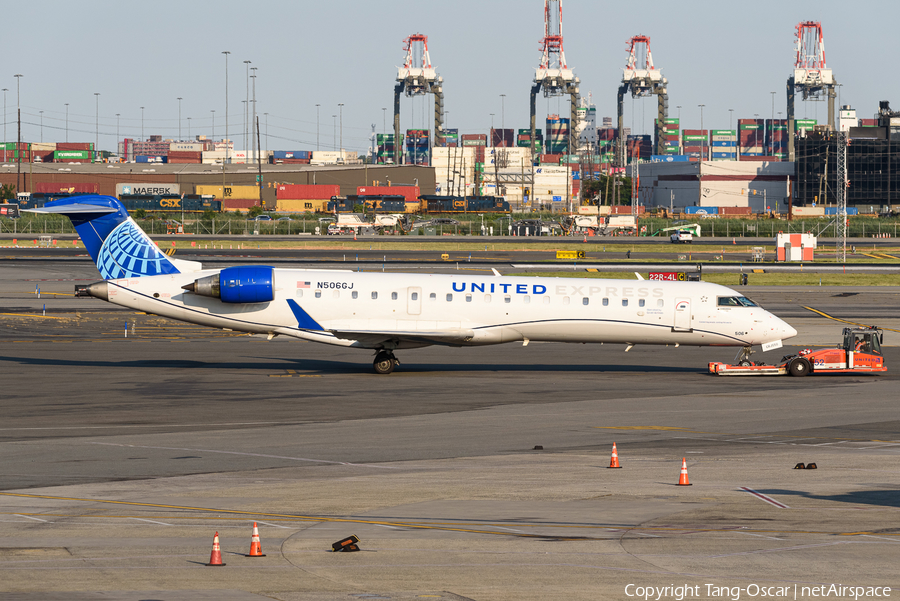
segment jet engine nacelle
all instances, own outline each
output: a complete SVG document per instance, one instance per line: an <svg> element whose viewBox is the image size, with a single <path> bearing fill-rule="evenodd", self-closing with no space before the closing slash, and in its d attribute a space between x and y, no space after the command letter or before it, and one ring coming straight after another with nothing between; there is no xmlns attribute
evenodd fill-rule
<svg viewBox="0 0 900 601"><path fill-rule="evenodd" d="M226 303L251 303L268 302L274 300L273 268L261 266L242 266L223 269L219 273L199 279L181 288L198 295L217 298Z"/></svg>

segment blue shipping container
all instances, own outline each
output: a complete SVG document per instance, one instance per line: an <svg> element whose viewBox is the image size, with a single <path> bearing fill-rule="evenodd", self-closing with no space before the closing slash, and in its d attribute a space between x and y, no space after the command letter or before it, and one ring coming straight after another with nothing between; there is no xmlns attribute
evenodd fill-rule
<svg viewBox="0 0 900 601"><path fill-rule="evenodd" d="M167 163L167 157L163 156L149 156L139 155L135 157L135 163Z"/></svg>
<svg viewBox="0 0 900 601"><path fill-rule="evenodd" d="M725 159L732 158L730 159L736 158L736 154L733 152L712 152L712 158L721 158Z"/></svg>
<svg viewBox="0 0 900 601"><path fill-rule="evenodd" d="M310 159L310 151L273 151L273 157L276 159Z"/></svg>
<svg viewBox="0 0 900 601"><path fill-rule="evenodd" d="M662 162L688 162L690 158L686 155L651 155L650 161L651 163Z"/></svg>
<svg viewBox="0 0 900 601"><path fill-rule="evenodd" d="M685 213L689 214L706 215L718 215L718 207L702 206L686 206L685 209Z"/></svg>
<svg viewBox="0 0 900 601"><path fill-rule="evenodd" d="M837 215L837 207L825 207L825 215ZM848 207L847 212L848 216L858 215L858 207Z"/></svg>
<svg viewBox="0 0 900 601"><path fill-rule="evenodd" d="M712 144L713 147L735 147L736 145L736 141L713 141Z"/></svg>

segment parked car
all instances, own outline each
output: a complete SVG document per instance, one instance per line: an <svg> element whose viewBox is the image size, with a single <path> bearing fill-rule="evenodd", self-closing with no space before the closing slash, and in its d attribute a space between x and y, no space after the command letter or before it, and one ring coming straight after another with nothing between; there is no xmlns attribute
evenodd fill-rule
<svg viewBox="0 0 900 601"><path fill-rule="evenodd" d="M253 219L255 220L253 221L272 221L272 218L268 215L259 215Z"/></svg>

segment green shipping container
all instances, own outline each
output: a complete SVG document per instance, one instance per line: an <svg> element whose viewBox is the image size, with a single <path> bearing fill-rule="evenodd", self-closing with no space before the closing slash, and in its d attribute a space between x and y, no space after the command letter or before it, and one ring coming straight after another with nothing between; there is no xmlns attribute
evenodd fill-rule
<svg viewBox="0 0 900 601"><path fill-rule="evenodd" d="M711 130L711 134L715 136L735 136L736 132L733 130Z"/></svg>
<svg viewBox="0 0 900 601"><path fill-rule="evenodd" d="M759 130L763 129L763 126L759 124L743 124L739 125L739 130Z"/></svg>
<svg viewBox="0 0 900 601"><path fill-rule="evenodd" d="M61 151L54 151L54 160L62 159L66 159L70 160L74 159L81 160L90 160L91 156L91 151L87 150L65 150Z"/></svg>
<svg viewBox="0 0 900 601"><path fill-rule="evenodd" d="M703 135L687 135L683 136L683 141L705 141L707 140L707 136Z"/></svg>

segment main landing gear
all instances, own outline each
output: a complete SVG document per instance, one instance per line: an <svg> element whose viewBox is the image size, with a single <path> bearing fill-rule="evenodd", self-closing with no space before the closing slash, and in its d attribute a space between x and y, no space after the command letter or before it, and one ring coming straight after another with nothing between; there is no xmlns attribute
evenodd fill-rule
<svg viewBox="0 0 900 601"><path fill-rule="evenodd" d="M399 365L399 360L394 355L392 351L382 350L376 353L376 354L373 366L376 374L386 375L392 373L397 365Z"/></svg>

